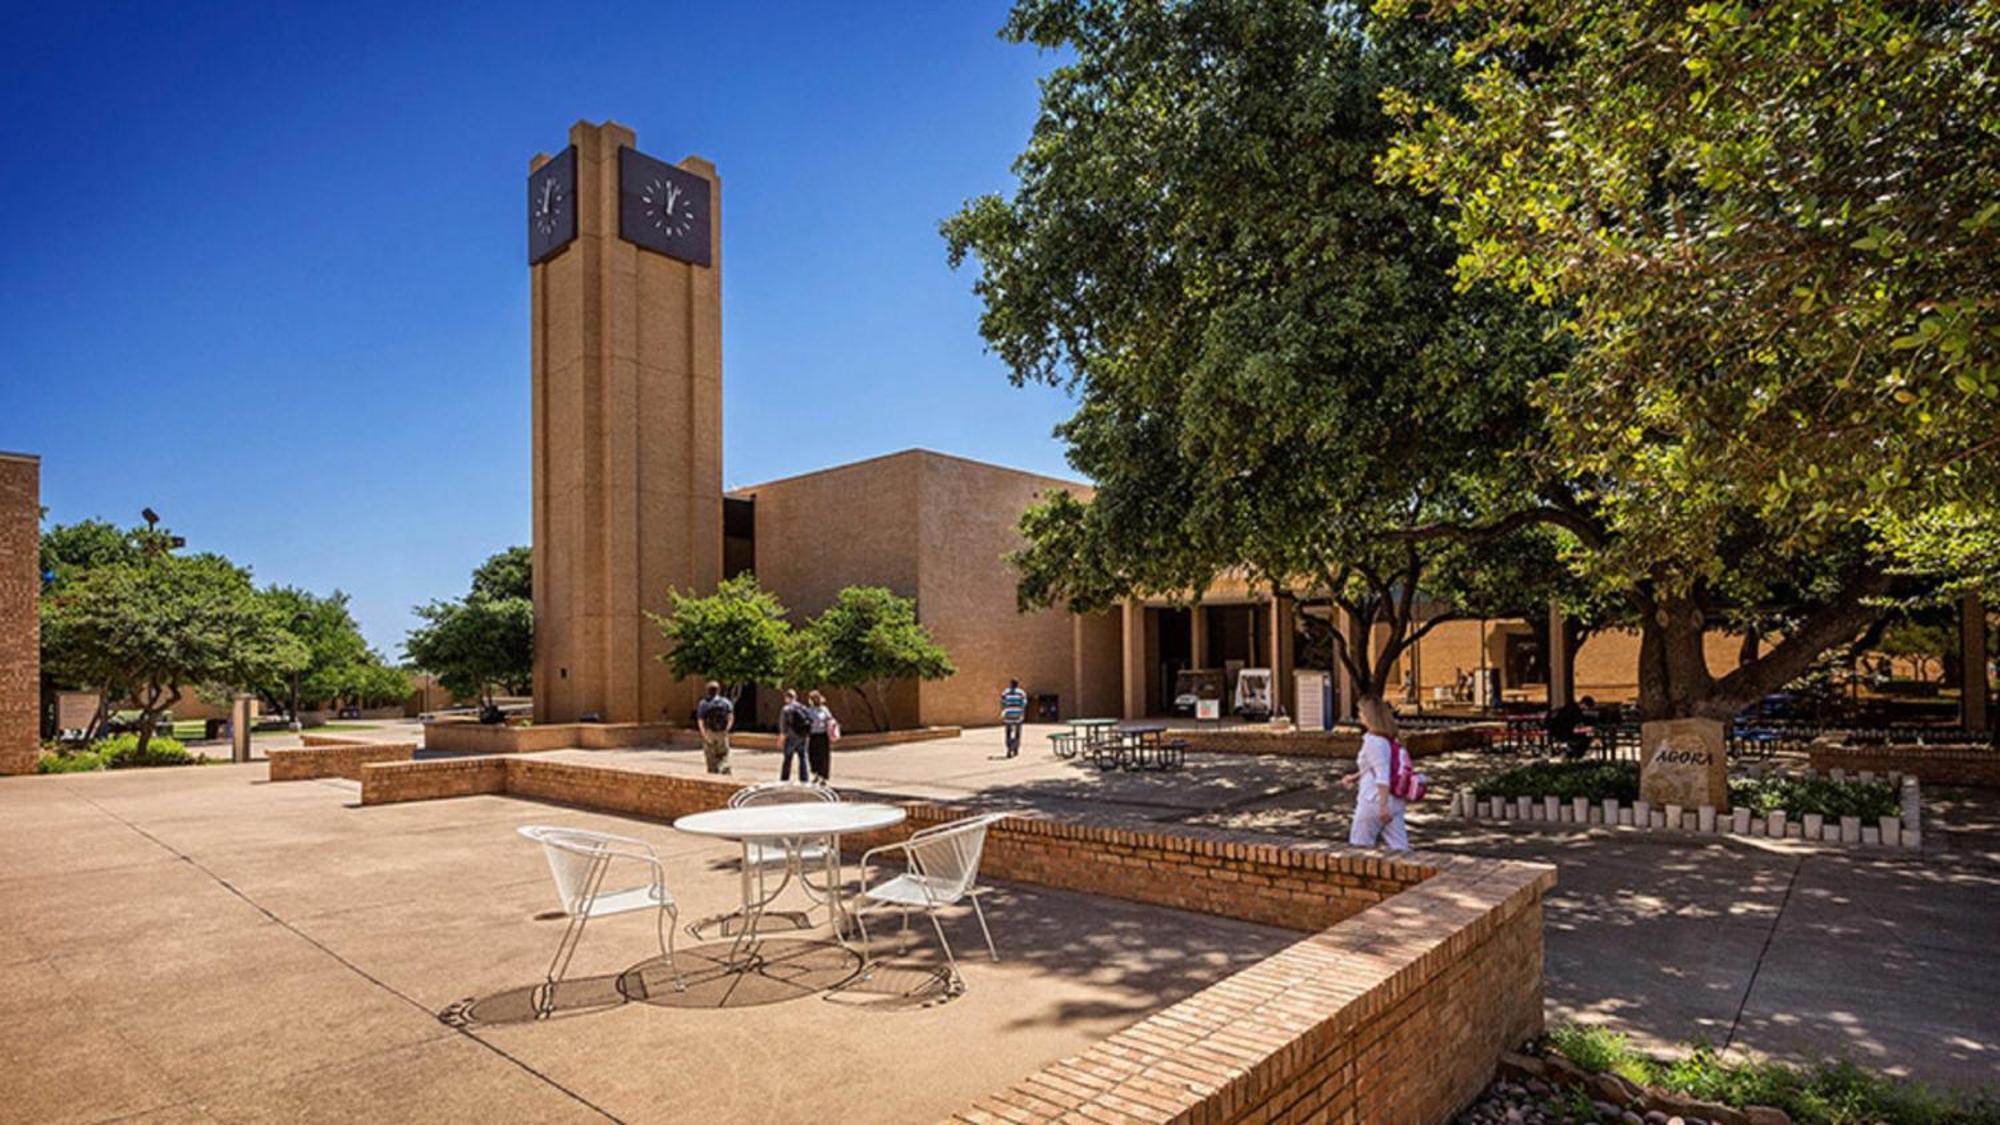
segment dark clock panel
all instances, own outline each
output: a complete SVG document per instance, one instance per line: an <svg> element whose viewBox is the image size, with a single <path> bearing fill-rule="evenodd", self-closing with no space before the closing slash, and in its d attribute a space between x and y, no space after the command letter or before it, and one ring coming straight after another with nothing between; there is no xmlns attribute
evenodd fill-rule
<svg viewBox="0 0 2000 1125"><path fill-rule="evenodd" d="M698 266L712 265L710 183L702 177L625 147L620 149L620 236L636 245Z"/></svg>
<svg viewBox="0 0 2000 1125"><path fill-rule="evenodd" d="M538 264L556 255L577 237L576 147L571 146L530 175L528 182L528 254L530 265Z"/></svg>

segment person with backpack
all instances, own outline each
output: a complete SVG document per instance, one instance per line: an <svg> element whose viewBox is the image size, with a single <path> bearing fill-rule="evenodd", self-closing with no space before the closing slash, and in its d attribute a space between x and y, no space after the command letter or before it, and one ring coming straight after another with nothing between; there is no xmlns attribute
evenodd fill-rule
<svg viewBox="0 0 2000 1125"><path fill-rule="evenodd" d="M819 784L828 784L830 780L831 745L840 738L839 724L819 691L815 690L808 695L808 710L811 716L807 751L812 773L811 780Z"/></svg>
<svg viewBox="0 0 2000 1125"><path fill-rule="evenodd" d="M804 704L800 702L794 689L784 691L784 703L779 716L783 758L780 780L791 781L792 765L796 756L799 780L807 783L811 778L808 750L814 719L812 711Z"/></svg>
<svg viewBox="0 0 2000 1125"><path fill-rule="evenodd" d="M731 774L729 736L734 724L734 708L730 700L722 694L720 686L716 681L706 683L704 697L697 705L696 718L701 737L707 770L711 774L727 775Z"/></svg>
<svg viewBox="0 0 2000 1125"><path fill-rule="evenodd" d="M1000 697L1001 717L1005 733L1006 758L1012 758L1018 755L1028 704L1027 694L1021 688L1018 679L1012 679L1009 686Z"/></svg>
<svg viewBox="0 0 2000 1125"><path fill-rule="evenodd" d="M1340 779L1343 786L1357 790L1349 843L1361 847L1383 846L1392 851L1410 851L1404 812L1408 801L1422 797L1427 780L1412 769L1408 754L1398 740L1399 730L1391 706L1377 696L1362 699L1359 710L1365 733L1356 761L1357 771Z"/></svg>

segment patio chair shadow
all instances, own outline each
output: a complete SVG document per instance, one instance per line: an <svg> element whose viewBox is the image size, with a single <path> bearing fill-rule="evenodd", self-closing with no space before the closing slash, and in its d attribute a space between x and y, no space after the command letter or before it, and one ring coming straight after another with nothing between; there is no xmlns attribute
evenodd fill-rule
<svg viewBox="0 0 2000 1125"><path fill-rule="evenodd" d="M755 1007L802 999L837 989L860 974L861 957L835 943L795 938L765 938L746 945L734 967L728 962L735 943L724 941L678 950L672 968L664 957L654 957L614 974L568 978L556 986L550 1020L586 1015L634 1003L666 1008L722 1010ZM439 1013L440 1021L459 1029L537 1022L536 1000L543 985L536 983L458 1001Z"/></svg>

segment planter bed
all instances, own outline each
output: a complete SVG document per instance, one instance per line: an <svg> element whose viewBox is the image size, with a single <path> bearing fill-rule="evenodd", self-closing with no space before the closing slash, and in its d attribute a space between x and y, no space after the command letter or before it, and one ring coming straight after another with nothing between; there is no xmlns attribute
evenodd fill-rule
<svg viewBox="0 0 2000 1125"><path fill-rule="evenodd" d="M1794 815L1783 810L1758 813L1746 807L1726 811L1709 807L1653 806L1642 800L1558 796L1478 797L1469 788L1452 795L1450 814L1469 820L1530 823L1579 827L1621 827L1633 830L1796 840L1852 846L1885 846L1916 850L1921 847L1921 804L1918 780L1913 776L1891 772L1885 779L1897 788L1901 813L1865 820L1858 816L1828 817L1817 814ZM1851 779L1865 784L1881 780L1871 770ZM1850 779L1836 769L1823 779L1838 783Z"/></svg>

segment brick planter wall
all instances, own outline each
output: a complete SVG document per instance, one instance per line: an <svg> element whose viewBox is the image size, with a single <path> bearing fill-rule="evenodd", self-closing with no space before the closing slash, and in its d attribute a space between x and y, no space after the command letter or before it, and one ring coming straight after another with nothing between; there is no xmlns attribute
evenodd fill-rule
<svg viewBox="0 0 2000 1125"><path fill-rule="evenodd" d="M470 720L440 720L425 726L425 749L434 752L470 754L516 754L562 749L607 749L678 744L695 745L699 737L690 729L666 723L628 724L606 724L588 723L518 726L483 724Z"/></svg>
<svg viewBox="0 0 2000 1125"><path fill-rule="evenodd" d="M972 1123L1073 1120L1129 1123L1337 1120L1414 1123L1447 1120L1485 1088L1501 1052L1536 1034L1543 1023L1541 897L1556 881L1550 866L1412 852L1393 860L1322 841L1187 828L1173 830L1021 814L996 823L988 838L983 875L1275 925L1309 934L1287 949L963 1110L955 1120ZM363 769L363 805L475 793L507 793L664 820L722 806L738 785L730 781L534 759L493 757L367 765ZM910 818L895 830L842 840L856 850L973 811L918 802L903 804Z"/></svg>
<svg viewBox="0 0 2000 1125"><path fill-rule="evenodd" d="M273 749L266 752L269 763L268 779L275 782L337 777L361 781L361 767L369 763L411 761L416 751L415 743L381 743L375 744L341 743L325 740L297 749Z"/></svg>
<svg viewBox="0 0 2000 1125"><path fill-rule="evenodd" d="M1168 737L1185 739L1190 751L1278 755L1352 760L1359 753L1361 734L1353 730L1274 732L1262 727L1211 729L1172 730ZM1489 735L1484 728L1468 726L1405 733L1402 740L1412 758L1484 746Z"/></svg>
<svg viewBox="0 0 2000 1125"><path fill-rule="evenodd" d="M1898 772L1913 776L1923 783L2000 788L2000 751L1966 748L1908 745L1856 746L1820 741L1808 747L1812 771L1829 773L1836 769L1855 774L1866 771L1884 774Z"/></svg>

